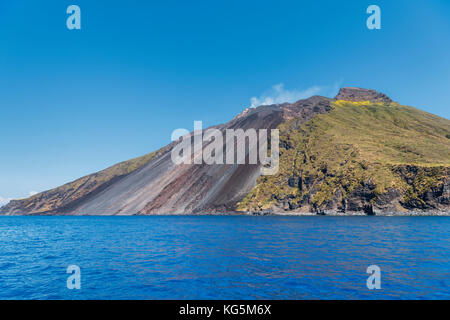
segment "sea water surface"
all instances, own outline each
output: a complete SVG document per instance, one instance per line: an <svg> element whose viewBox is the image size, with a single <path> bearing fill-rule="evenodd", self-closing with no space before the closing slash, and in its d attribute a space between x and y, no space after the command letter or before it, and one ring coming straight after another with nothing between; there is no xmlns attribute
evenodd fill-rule
<svg viewBox="0 0 450 320"><path fill-rule="evenodd" d="M193 216L104 217L0 217L0 299L450 299L450 217L301 217ZM81 289L68 290L66 283L69 276L66 272L69 265L78 265L81 270ZM366 271L371 264L381 268L381 289L369 290L365 284L369 275Z"/></svg>

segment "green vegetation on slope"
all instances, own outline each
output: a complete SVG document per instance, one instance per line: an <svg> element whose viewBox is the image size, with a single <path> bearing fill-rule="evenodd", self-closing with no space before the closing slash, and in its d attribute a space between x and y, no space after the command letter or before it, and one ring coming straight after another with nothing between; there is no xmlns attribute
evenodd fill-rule
<svg viewBox="0 0 450 320"><path fill-rule="evenodd" d="M361 186L368 185L373 189L371 202L377 201L389 190L400 190L405 204L422 204L421 195L432 187L438 187L448 177L450 162L450 121L414 108L393 103L387 104L382 103L338 101L332 103L333 110L328 113L320 115L301 126L296 118L280 125L280 169L277 175L260 177L257 185L238 205L238 210L265 210L288 200L290 210L309 204L313 210L324 209L334 198L345 199ZM411 166L416 169L410 171Z"/></svg>

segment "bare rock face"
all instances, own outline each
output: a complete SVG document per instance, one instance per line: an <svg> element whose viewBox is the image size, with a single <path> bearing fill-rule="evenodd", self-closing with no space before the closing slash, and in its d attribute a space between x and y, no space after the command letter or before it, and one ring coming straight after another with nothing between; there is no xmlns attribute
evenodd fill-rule
<svg viewBox="0 0 450 320"><path fill-rule="evenodd" d="M299 120L303 123L308 121L312 119L315 115L320 114L328 113L331 109L330 102L333 100L331 99L320 96L313 96L307 99L303 99L291 104L286 103L286 104L281 105L283 112L283 117L285 121L295 118Z"/></svg>
<svg viewBox="0 0 450 320"><path fill-rule="evenodd" d="M389 103L394 102L387 95L378 92L374 90L350 87L341 88L338 94L335 98L336 100L359 101L365 101L378 102Z"/></svg>

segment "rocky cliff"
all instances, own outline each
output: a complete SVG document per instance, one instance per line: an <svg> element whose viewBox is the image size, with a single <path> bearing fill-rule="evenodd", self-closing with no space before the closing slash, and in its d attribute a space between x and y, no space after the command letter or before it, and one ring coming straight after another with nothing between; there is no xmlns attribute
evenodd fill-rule
<svg viewBox="0 0 450 320"><path fill-rule="evenodd" d="M175 165L171 160L171 152L177 141L157 151L139 158L123 162L104 170L23 200L14 200L0 209L0 214L46 214L101 215L196 214L242 212L247 213L349 213L378 214L416 211L450 213L450 121L410 107L400 105L385 95L376 91L357 88L342 88L334 99L317 96L295 102L247 109L229 122L215 127L223 132L227 129L280 129L280 170L274 176L260 176L261 165L201 164L187 164Z"/></svg>

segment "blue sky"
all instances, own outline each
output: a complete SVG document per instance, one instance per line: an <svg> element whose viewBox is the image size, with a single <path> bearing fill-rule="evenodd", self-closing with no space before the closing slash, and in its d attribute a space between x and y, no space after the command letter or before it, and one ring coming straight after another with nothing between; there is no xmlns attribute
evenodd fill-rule
<svg viewBox="0 0 450 320"><path fill-rule="evenodd" d="M168 143L173 130L177 128L192 129L194 120L202 120L205 126L226 122L251 104L274 99L294 99L311 93L333 96L339 86L356 86L376 89L387 94L397 101L449 118L450 80L450 1L440 1L299 1L145 1L47 1L0 1L0 113L1 117L0 200L24 197L33 191L43 191L127 159L148 153ZM366 8L372 3L381 7L382 30L366 29ZM80 5L82 30L66 29L66 8L72 4Z"/></svg>

